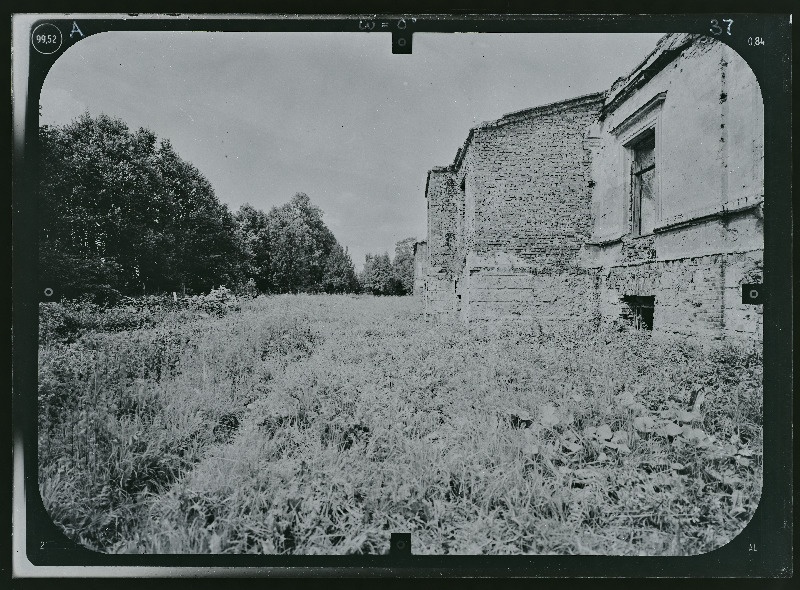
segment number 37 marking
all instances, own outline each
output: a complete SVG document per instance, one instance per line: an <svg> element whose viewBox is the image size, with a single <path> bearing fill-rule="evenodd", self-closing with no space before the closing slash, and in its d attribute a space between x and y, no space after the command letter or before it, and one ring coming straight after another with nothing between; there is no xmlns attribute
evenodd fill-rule
<svg viewBox="0 0 800 590"><path fill-rule="evenodd" d="M718 19L712 19L710 22L711 26L709 30L713 34L717 36L723 34L723 28L719 24ZM734 19L722 19L722 23L727 23L726 31L727 35L731 35L731 27Z"/></svg>

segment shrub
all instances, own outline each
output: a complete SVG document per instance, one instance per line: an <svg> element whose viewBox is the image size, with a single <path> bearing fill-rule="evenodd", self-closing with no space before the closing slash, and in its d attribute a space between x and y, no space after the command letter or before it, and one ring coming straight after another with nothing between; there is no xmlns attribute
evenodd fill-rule
<svg viewBox="0 0 800 590"><path fill-rule="evenodd" d="M175 302L170 295L152 295L136 298L122 297L115 306L105 307L88 300L67 300L59 303L51 302L39 304L39 335L40 343L57 342L74 342L90 332L119 332L152 328L161 323L171 314L179 314L183 308L180 302Z"/></svg>
<svg viewBox="0 0 800 590"><path fill-rule="evenodd" d="M211 315L221 317L232 311L240 310L240 303L236 295L224 286L221 286L217 289L211 290L208 294L189 297L186 301L190 309L196 310Z"/></svg>

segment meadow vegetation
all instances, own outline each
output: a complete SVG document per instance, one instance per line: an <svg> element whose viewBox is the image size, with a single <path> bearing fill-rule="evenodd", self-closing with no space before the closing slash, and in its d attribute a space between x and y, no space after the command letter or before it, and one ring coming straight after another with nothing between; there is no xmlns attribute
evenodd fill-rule
<svg viewBox="0 0 800 590"><path fill-rule="evenodd" d="M762 477L762 357L754 345L693 341L650 333L571 327L554 332L530 321L467 327L426 318L415 298L342 295L283 295L241 300L218 294L190 305L153 297L106 309L82 303L41 303L39 374L39 479L42 498L53 519L71 539L104 552L320 554L386 553L391 532L412 531L415 554L541 554L688 555L708 552L727 543L748 523L759 501Z"/></svg>

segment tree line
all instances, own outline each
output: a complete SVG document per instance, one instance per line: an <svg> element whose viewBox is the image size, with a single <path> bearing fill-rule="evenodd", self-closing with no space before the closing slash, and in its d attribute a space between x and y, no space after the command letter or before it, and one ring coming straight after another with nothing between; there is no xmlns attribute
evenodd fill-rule
<svg viewBox="0 0 800 590"><path fill-rule="evenodd" d="M408 294L413 290L413 237L398 242L393 262L387 254L366 257L363 272L357 274L347 248L343 248L323 221L323 212L303 193L297 193L289 202L265 212L245 203L234 213L217 198L209 181L193 166L178 155L168 140L159 140L147 128L132 132L123 121L104 115L93 118L87 113L66 126L40 126L39 270L41 285L53 288L59 298L89 298L107 303L122 296L175 291L188 294L204 293L219 285L253 293L339 293Z"/></svg>
<svg viewBox="0 0 800 590"><path fill-rule="evenodd" d="M385 253L380 255L367 254L364 267L359 277L360 283L363 290L378 295L404 295L413 293L414 269L414 255L413 251L415 238L406 238L396 243L394 260L390 259L389 254Z"/></svg>

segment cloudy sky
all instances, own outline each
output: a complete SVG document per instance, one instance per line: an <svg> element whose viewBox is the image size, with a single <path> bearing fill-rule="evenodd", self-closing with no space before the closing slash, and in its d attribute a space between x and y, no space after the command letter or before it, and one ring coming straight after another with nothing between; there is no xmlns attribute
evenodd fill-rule
<svg viewBox="0 0 800 590"><path fill-rule="evenodd" d="M343 245L348 246L358 269L367 252L393 252L395 242L406 237L425 237L424 185L429 167L450 164L472 126L513 111L605 89L618 77L629 72L655 47L659 34L414 34L412 55L392 55L389 35L357 33L299 33L111 32L89 37L66 51L53 66L41 91L42 124L66 124L84 112L119 117L133 129L145 127L170 140L178 153L197 167L211 182L219 198L233 210L246 202L264 210L288 201L295 192L305 192L325 213L325 221Z"/></svg>

